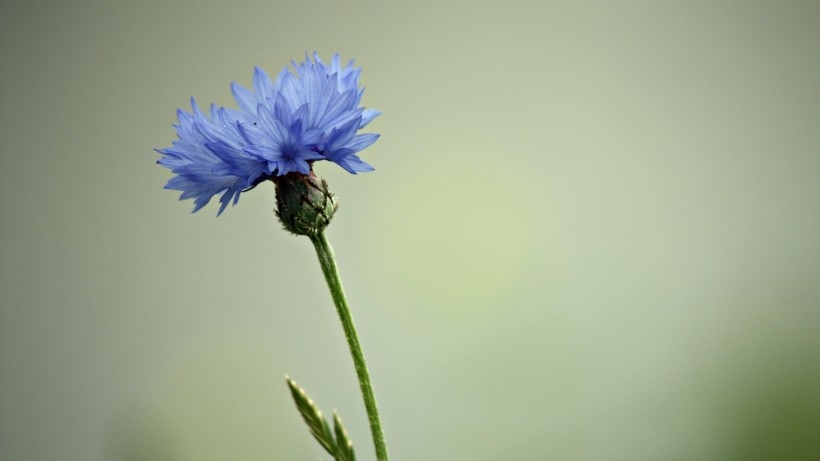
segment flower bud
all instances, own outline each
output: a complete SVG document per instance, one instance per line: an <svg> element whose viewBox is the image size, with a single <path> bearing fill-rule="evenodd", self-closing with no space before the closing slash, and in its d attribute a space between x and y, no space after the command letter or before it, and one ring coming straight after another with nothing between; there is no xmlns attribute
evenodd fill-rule
<svg viewBox="0 0 820 461"><path fill-rule="evenodd" d="M272 178L276 188L276 199L277 203L276 214L286 230L296 235L312 236L321 233L330 222L338 206L334 195L330 192L326 181L316 176L311 169L308 175L297 173L292 173Z"/></svg>

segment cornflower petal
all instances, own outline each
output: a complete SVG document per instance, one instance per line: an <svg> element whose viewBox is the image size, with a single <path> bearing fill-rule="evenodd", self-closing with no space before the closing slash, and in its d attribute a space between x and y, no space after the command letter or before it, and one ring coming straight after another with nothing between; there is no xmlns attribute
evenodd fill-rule
<svg viewBox="0 0 820 461"><path fill-rule="evenodd" d="M365 109L362 113L362 119L359 128L363 128L379 115L381 115L380 111L373 109Z"/></svg>
<svg viewBox="0 0 820 461"><path fill-rule="evenodd" d="M231 83L231 91L240 108L247 113L254 113L259 102L258 99L254 93L235 82Z"/></svg>
<svg viewBox="0 0 820 461"><path fill-rule="evenodd" d="M352 174L356 174L360 172L366 172L373 171L374 167L361 160L358 156L354 154L350 154L345 157L337 162L341 167Z"/></svg>

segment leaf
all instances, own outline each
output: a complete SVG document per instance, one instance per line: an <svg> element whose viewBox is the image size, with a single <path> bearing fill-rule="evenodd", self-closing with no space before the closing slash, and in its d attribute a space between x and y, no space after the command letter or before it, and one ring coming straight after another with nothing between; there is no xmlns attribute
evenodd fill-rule
<svg viewBox="0 0 820 461"><path fill-rule="evenodd" d="M334 431L331 432L329 426L314 401L307 395L306 391L298 386L293 380L286 376L286 380L297 407L304 420L314 437L336 461L355 461L355 455L352 443L346 431L338 414L334 411L333 415Z"/></svg>
<svg viewBox="0 0 820 461"><path fill-rule="evenodd" d="M336 461L355 461L355 456L352 442L349 438L347 433L337 412L334 411L333 415L334 427L334 431L336 438L337 450L335 456Z"/></svg>
<svg viewBox="0 0 820 461"><path fill-rule="evenodd" d="M328 453L339 459L336 454L339 450L328 425L321 412L313 401L302 388L299 387L293 380L286 376L286 380L299 412L316 440L323 446ZM352 455L352 446L350 452Z"/></svg>

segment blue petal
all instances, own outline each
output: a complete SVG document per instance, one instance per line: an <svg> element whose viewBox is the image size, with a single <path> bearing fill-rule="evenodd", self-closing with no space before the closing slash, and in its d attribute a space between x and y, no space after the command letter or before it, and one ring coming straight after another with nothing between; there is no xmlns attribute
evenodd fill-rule
<svg viewBox="0 0 820 461"><path fill-rule="evenodd" d="M359 172L366 172L373 171L374 167L361 160L359 157L354 154L351 154L346 157L338 162L335 162L347 171L353 174L357 174Z"/></svg>
<svg viewBox="0 0 820 461"><path fill-rule="evenodd" d="M260 67L255 67L254 72L254 78L253 82L254 90L259 101L263 101L268 98L274 97L276 92L274 87L268 75Z"/></svg>
<svg viewBox="0 0 820 461"><path fill-rule="evenodd" d="M359 134L354 137L353 140L347 143L346 146L351 149L355 152L358 152L368 147L374 143L380 138L380 134L372 133L367 133L363 134Z"/></svg>
<svg viewBox="0 0 820 461"><path fill-rule="evenodd" d="M242 110L249 113L253 113L256 109L259 100L254 93L236 83L232 83L230 88L235 99Z"/></svg>
<svg viewBox="0 0 820 461"><path fill-rule="evenodd" d="M373 109L365 109L362 113L362 119L359 128L363 128L379 115L381 115L380 111Z"/></svg>

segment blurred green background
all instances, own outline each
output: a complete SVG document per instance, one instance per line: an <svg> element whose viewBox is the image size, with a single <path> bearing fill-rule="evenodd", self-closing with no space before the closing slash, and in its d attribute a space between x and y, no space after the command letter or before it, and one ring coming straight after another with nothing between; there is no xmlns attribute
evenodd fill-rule
<svg viewBox="0 0 820 461"><path fill-rule="evenodd" d="M201 104L233 105L228 83L250 84L254 64L272 73L315 49L327 60L334 51L363 67L364 103L385 113L368 127L383 137L362 155L378 171L353 177L331 164L316 165L343 202L329 231L374 379L393 460L819 460L820 444L820 3L814 1L570 2L418 1L31 1L5 0L0 3L0 49L0 457L4 460L316 460L324 455L300 421L283 381L286 372L305 387L327 413L338 408L363 460L373 459L367 424L344 340L310 243L283 233L273 215L273 186L260 186L218 219L213 204L196 214L162 185L171 177L152 149L171 145L176 111L195 96Z"/></svg>

